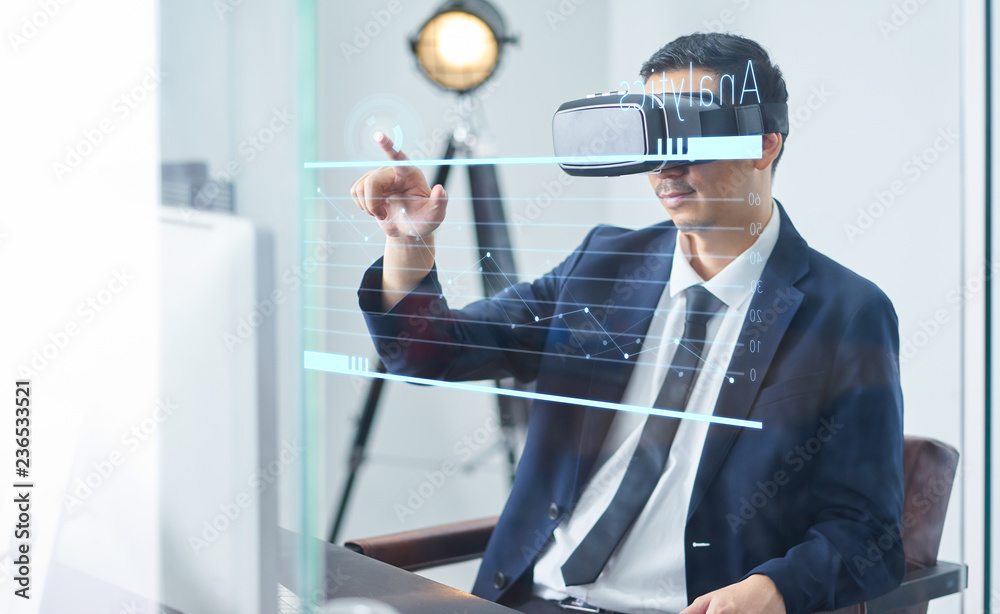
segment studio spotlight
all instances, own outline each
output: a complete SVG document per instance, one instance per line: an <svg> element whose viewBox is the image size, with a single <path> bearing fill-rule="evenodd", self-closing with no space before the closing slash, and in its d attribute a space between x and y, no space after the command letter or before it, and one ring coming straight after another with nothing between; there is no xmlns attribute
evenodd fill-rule
<svg viewBox="0 0 1000 614"><path fill-rule="evenodd" d="M460 93L466 93L481 85L491 77L499 64L505 44L516 42L516 37L510 35L506 30L503 18L494 6L485 0L450 0L441 5L410 40L412 50L422 71L431 81L448 90Z"/></svg>

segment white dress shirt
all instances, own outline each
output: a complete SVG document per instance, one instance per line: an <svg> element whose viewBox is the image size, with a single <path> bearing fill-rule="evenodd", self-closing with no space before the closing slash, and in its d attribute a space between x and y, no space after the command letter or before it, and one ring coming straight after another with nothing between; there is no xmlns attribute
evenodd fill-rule
<svg viewBox="0 0 1000 614"><path fill-rule="evenodd" d="M687 606L684 533L688 508L708 426L705 422L681 420L664 471L649 500L593 584L565 587L560 568L608 507L617 491L648 416L620 411L613 420L600 457L609 459L592 475L573 511L554 529L553 540L537 561L534 572L535 594L547 599L579 598L595 606L626 613L679 612ZM670 279L660 298L623 397L624 404L652 407L662 386L676 346L684 328L686 308L685 288L701 284L726 305L708 322L704 361L686 408L687 413L712 414L722 386L729 384L727 371L752 296L751 281L758 280L778 238L780 218L772 204L772 215L754 244L706 283L693 269L686 252L688 238L679 232L675 246Z"/></svg>

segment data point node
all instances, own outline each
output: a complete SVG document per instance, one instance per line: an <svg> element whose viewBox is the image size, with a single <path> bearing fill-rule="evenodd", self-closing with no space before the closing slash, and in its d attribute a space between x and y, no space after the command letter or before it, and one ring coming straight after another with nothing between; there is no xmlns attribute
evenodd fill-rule
<svg viewBox="0 0 1000 614"><path fill-rule="evenodd" d="M537 316L535 316L534 319L535 322L538 322L539 321L539 317Z"/></svg>
<svg viewBox="0 0 1000 614"><path fill-rule="evenodd" d="M590 354L586 354L586 359L589 359L591 357Z"/></svg>
<svg viewBox="0 0 1000 614"><path fill-rule="evenodd" d="M483 267L480 266L478 269L478 272L482 272L483 271Z"/></svg>
<svg viewBox="0 0 1000 614"><path fill-rule="evenodd" d="M316 193L322 193L321 190L321 188L317 187L316 191L318 192Z"/></svg>
<svg viewBox="0 0 1000 614"><path fill-rule="evenodd" d="M563 318L563 314L561 313L557 315L557 318L561 319Z"/></svg>
<svg viewBox="0 0 1000 614"><path fill-rule="evenodd" d="M639 338L637 338L635 342L638 345L642 344L641 343L641 339Z"/></svg>
<svg viewBox="0 0 1000 614"><path fill-rule="evenodd" d="M400 213L404 214L406 213L405 208L401 208Z"/></svg>
<svg viewBox="0 0 1000 614"><path fill-rule="evenodd" d="M629 354L628 353L624 353L623 355L626 360L629 358Z"/></svg>
<svg viewBox="0 0 1000 614"><path fill-rule="evenodd" d="M486 254L486 258L491 258L491 252L487 252Z"/></svg>
<svg viewBox="0 0 1000 614"><path fill-rule="evenodd" d="M589 307L585 307L584 310L585 313L589 313Z"/></svg>
<svg viewBox="0 0 1000 614"><path fill-rule="evenodd" d="M603 340L603 342L602 342L604 346L607 346L608 343L607 340Z"/></svg>
<svg viewBox="0 0 1000 614"><path fill-rule="evenodd" d="M368 236L364 236L364 240L365 242L369 241L369 237Z"/></svg>
<svg viewBox="0 0 1000 614"><path fill-rule="evenodd" d="M513 324L511 324L511 329L514 329L515 327L515 325Z"/></svg>
<svg viewBox="0 0 1000 614"><path fill-rule="evenodd" d="M448 285L452 285L453 284L453 280L452 279L448 279L447 281Z"/></svg>
<svg viewBox="0 0 1000 614"><path fill-rule="evenodd" d="M733 377L729 377L729 383L734 383L735 379Z"/></svg>

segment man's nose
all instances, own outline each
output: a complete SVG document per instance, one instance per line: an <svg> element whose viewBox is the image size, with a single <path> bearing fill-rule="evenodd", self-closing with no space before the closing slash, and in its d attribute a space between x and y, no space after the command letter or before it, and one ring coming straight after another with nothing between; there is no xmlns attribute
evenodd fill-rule
<svg viewBox="0 0 1000 614"><path fill-rule="evenodd" d="M680 178L686 175L688 171L688 165L678 166L663 169L654 175L662 179L675 179Z"/></svg>

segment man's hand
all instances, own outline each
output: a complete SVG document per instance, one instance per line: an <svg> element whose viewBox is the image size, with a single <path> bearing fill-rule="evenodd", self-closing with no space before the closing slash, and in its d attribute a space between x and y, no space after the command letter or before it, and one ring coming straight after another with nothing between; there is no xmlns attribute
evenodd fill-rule
<svg viewBox="0 0 1000 614"><path fill-rule="evenodd" d="M703 595L697 599L687 608L680 614L785 614L785 607L782 595L769 577L756 573L740 582Z"/></svg>
<svg viewBox="0 0 1000 614"><path fill-rule="evenodd" d="M382 168L366 173L351 187L351 195L360 209L376 218L386 238L383 266L382 293L383 309L388 311L419 283L433 267L435 252L432 232L444 221L448 195L440 184L430 188L422 172L411 164ZM409 160L401 151L397 151L389 138L380 132L373 136L390 160L403 161Z"/></svg>
<svg viewBox="0 0 1000 614"><path fill-rule="evenodd" d="M375 217L384 233L391 239L414 239L427 237L441 224L445 216L447 197L443 186L439 185L430 188L422 172L414 166L404 165L380 168L366 173L352 185L351 194L358 207L363 211ZM408 159L404 152L395 150L393 143L385 134L378 132L374 138L390 160L402 162Z"/></svg>

